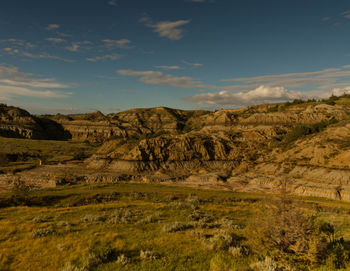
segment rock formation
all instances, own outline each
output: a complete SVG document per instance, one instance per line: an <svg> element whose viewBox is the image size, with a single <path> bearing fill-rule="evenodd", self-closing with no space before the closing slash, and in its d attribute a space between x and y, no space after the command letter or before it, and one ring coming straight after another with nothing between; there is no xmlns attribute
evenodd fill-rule
<svg viewBox="0 0 350 271"><path fill-rule="evenodd" d="M78 179L88 182L111 182L128 179L150 182L180 182L184 184L203 185L219 185L228 189L239 191L278 191L284 183L288 183L289 188L292 193L311 196L321 196L350 201L350 107L346 97L342 97L338 103L314 102L288 103L261 105L240 109L209 111L193 111L179 110L162 107L146 109L134 109L118 113L105 115L98 111L87 114L40 116L36 117L21 109L2 105L0 109L0 135L33 138L51 138L53 134L62 138L70 137L74 140L95 142L102 144L94 155L86 160L84 166L90 173Z"/></svg>

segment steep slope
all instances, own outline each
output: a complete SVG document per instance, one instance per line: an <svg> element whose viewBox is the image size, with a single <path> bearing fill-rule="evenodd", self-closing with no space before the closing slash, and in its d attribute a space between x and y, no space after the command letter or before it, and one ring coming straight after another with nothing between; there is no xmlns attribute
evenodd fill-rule
<svg viewBox="0 0 350 271"><path fill-rule="evenodd" d="M70 138L69 133L66 132L61 125L49 119L36 117L32 115L26 111L18 107L8 106L4 104L0 104L0 136L9 137L13 137L35 139L49 139L64 140Z"/></svg>
<svg viewBox="0 0 350 271"><path fill-rule="evenodd" d="M101 143L111 138L120 138L139 137L143 135L148 135L158 133L168 133L173 134L184 129L192 130L192 125L188 128L186 125L198 116L209 113L209 111L188 111L172 109L164 107L156 107L158 108L133 109L118 113L105 115L98 111L87 114L83 114L63 115L59 114L54 116L44 116L60 124L72 135L72 139L82 141L87 140L91 142L97 142Z"/></svg>
<svg viewBox="0 0 350 271"><path fill-rule="evenodd" d="M233 189L245 191L262 191L268 190L275 191L279 189L282 181L286 178L294 193L309 195L321 195L329 197L346 199L350 197L347 193L350 175L349 167L350 149L350 126L348 118L350 110L347 106L318 103L306 103L293 105L265 105L236 110L222 110L197 116L191 121L188 117L185 123L193 131L187 132L177 129L173 122L178 123L173 119L161 123L173 123L169 126L170 134L160 135L153 138L139 138L110 140L102 145L96 154L86 161L87 167L118 173L129 173L142 175L167 176L180 178L188 181L205 182L209 180L227 180ZM306 127L306 134L300 134L299 138L290 140L291 136L299 126ZM335 192L337 186L341 186L341 192ZM152 131L156 131L160 126L154 126Z"/></svg>

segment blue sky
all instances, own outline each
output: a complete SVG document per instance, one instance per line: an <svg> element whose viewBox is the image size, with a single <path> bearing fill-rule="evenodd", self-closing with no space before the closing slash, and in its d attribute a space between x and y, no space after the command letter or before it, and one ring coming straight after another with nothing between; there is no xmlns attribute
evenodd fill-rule
<svg viewBox="0 0 350 271"><path fill-rule="evenodd" d="M107 113L131 108L163 106L186 109L198 109L235 108L254 104L290 100L297 98L323 98L333 94L350 93L350 2L341 0L284 0L244 0L77 0L72 1L16 0L2 0L0 4L0 102L23 107L34 113L71 113L98 110Z"/></svg>

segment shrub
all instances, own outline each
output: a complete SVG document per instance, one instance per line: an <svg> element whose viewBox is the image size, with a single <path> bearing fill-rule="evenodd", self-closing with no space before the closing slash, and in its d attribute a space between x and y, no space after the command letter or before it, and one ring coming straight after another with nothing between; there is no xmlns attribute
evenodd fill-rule
<svg viewBox="0 0 350 271"><path fill-rule="evenodd" d="M210 267L209 271L229 271L230 266L229 264L223 255L219 254L216 254L210 261Z"/></svg>
<svg viewBox="0 0 350 271"><path fill-rule="evenodd" d="M240 228L240 226L234 223L234 221L226 217L224 217L219 220L219 224L221 228L232 230L239 230Z"/></svg>
<svg viewBox="0 0 350 271"><path fill-rule="evenodd" d="M35 223L42 223L47 222L49 218L46 216L38 216L36 217L35 217L31 220Z"/></svg>
<svg viewBox="0 0 350 271"><path fill-rule="evenodd" d="M346 257L345 253L344 246L338 242L335 245L332 249L331 253L327 259L326 262L327 267L328 267L331 269L341 269L346 267L345 265Z"/></svg>
<svg viewBox="0 0 350 271"><path fill-rule="evenodd" d="M138 221L137 223L140 224L154 223L158 221L158 218L157 217L153 215L150 215Z"/></svg>
<svg viewBox="0 0 350 271"><path fill-rule="evenodd" d="M103 263L109 262L115 258L115 251L111 246L109 242L104 242L93 240L90 245L89 247L88 254L84 256L81 262L78 261L78 259L65 265L63 271L86 271L95 270L97 266Z"/></svg>
<svg viewBox="0 0 350 271"><path fill-rule="evenodd" d="M333 262L335 266L341 266L345 258L342 248L341 239L336 241L334 227L329 223L321 223L316 215L308 213L299 205L285 195L281 199L281 201L277 201L269 206L265 206L260 218L255 225L255 240L259 241L261 245L271 252L279 259L287 258L291 257L300 263L309 264L323 263L330 254L328 261Z"/></svg>
<svg viewBox="0 0 350 271"><path fill-rule="evenodd" d="M99 222L104 221L104 218L100 216L88 214L86 215L82 218L81 219L82 222L88 223Z"/></svg>
<svg viewBox="0 0 350 271"><path fill-rule="evenodd" d="M122 254L120 255L119 255L117 259L117 263L122 264L120 265L125 265L129 263L130 261L130 259L123 254Z"/></svg>
<svg viewBox="0 0 350 271"><path fill-rule="evenodd" d="M96 262L101 263L103 263L112 260L112 259L114 255L114 251L111 246L109 242L106 242L96 241L95 240L91 242L89 249L89 255L93 258L94 258Z"/></svg>
<svg viewBox="0 0 350 271"><path fill-rule="evenodd" d="M86 271L86 269L78 267L73 263L71 262L67 263L66 264L62 270L60 271Z"/></svg>
<svg viewBox="0 0 350 271"><path fill-rule="evenodd" d="M117 209L108 219L107 222L111 224L129 224L133 222L136 215L130 210L126 208L119 208L121 209Z"/></svg>
<svg viewBox="0 0 350 271"><path fill-rule="evenodd" d="M158 258L160 257L155 253L151 251L145 250L146 251L142 250L140 252L140 258L143 260L154 260Z"/></svg>
<svg viewBox="0 0 350 271"><path fill-rule="evenodd" d="M55 229L51 228L37 228L39 229L35 229L32 233L32 237L34 238L38 238L43 237L53 234L55 234L56 233Z"/></svg>
<svg viewBox="0 0 350 271"><path fill-rule="evenodd" d="M276 262L272 259L270 257L266 257L264 261L260 261L253 264L251 266L254 270L261 271L278 271L280 270L278 266L277 262Z"/></svg>
<svg viewBox="0 0 350 271"><path fill-rule="evenodd" d="M182 231L193 227L193 226L189 224L184 224L179 222L175 222L173 223L164 225L163 228L163 232L169 233L174 232Z"/></svg>
<svg viewBox="0 0 350 271"><path fill-rule="evenodd" d="M216 251L225 250L227 251L231 246L238 246L243 239L243 238L229 231L224 230L220 230L211 237L207 242L208 247L211 249Z"/></svg>
<svg viewBox="0 0 350 271"><path fill-rule="evenodd" d="M306 125L299 125L293 128L290 132L286 134L285 139L287 143L289 143L297 140L303 137L311 134L318 133L325 129L328 126L337 122L338 121L333 119L333 120L328 121L324 121L317 123Z"/></svg>

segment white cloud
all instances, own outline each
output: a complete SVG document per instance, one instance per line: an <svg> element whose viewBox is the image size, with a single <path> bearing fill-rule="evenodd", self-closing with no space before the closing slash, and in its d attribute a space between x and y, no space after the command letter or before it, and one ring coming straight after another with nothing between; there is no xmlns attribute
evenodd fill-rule
<svg viewBox="0 0 350 271"><path fill-rule="evenodd" d="M139 81L147 84L160 85L176 87L191 88L198 87L202 87L202 83L190 77L178 77L168 74L163 74L162 72L152 71L143 71L121 70L117 70L117 73L121 75L128 76L135 76L140 77Z"/></svg>
<svg viewBox="0 0 350 271"><path fill-rule="evenodd" d="M49 41L53 43L63 43L67 41L61 38L46 38L45 40Z"/></svg>
<svg viewBox="0 0 350 271"><path fill-rule="evenodd" d="M70 46L65 47L67 50L73 52L77 52L79 50L80 46L78 43L74 43Z"/></svg>
<svg viewBox="0 0 350 271"><path fill-rule="evenodd" d="M325 22L330 20L333 18L329 16L325 16L327 17L323 17L321 20Z"/></svg>
<svg viewBox="0 0 350 271"><path fill-rule="evenodd" d="M28 88L14 86L10 86L0 85L0 95L4 95L5 97L10 96L10 97L15 96L26 96L30 97L47 98L65 98L71 95L71 93L64 93L59 91L45 90L35 90Z"/></svg>
<svg viewBox="0 0 350 271"><path fill-rule="evenodd" d="M134 47L130 46L131 42L129 39L124 39L116 40L106 39L101 41L104 42L106 47L110 48L115 47L123 49L130 49Z"/></svg>
<svg viewBox="0 0 350 271"><path fill-rule="evenodd" d="M12 67L0 65L0 78L11 77L25 77L32 76L32 74L20 72L18 68L13 66L10 66Z"/></svg>
<svg viewBox="0 0 350 271"><path fill-rule="evenodd" d="M60 60L66 62L74 62L74 61L57 56L44 53L36 54L31 53L26 51L18 50L20 49L8 48L7 48L2 49L10 55L15 55L22 56L35 59L49 59Z"/></svg>
<svg viewBox="0 0 350 271"><path fill-rule="evenodd" d="M342 15L342 16L347 19L350 19L350 11L346 11L340 14Z"/></svg>
<svg viewBox="0 0 350 271"><path fill-rule="evenodd" d="M0 83L13 86L22 87L44 88L68 88L69 86L64 84L58 83L53 79L34 79L22 78L18 78L16 79L0 79Z"/></svg>
<svg viewBox="0 0 350 271"><path fill-rule="evenodd" d="M245 92L232 93L226 90L214 93L199 94L190 97L184 98L184 100L194 102L199 104L216 105L246 106L255 104L266 103L277 101L291 100L304 98L306 97L302 92L296 91L290 91L282 87L273 87L259 86L258 88Z"/></svg>
<svg viewBox="0 0 350 271"><path fill-rule="evenodd" d="M80 48L89 49L91 49L85 45L89 45L93 43L89 41L81 41L79 42L73 42L70 46L66 46L65 49L72 52L78 52Z"/></svg>
<svg viewBox="0 0 350 271"><path fill-rule="evenodd" d="M30 42L25 42L27 41L11 38L10 39L6 39L0 40L0 43L4 43L11 44L10 46L15 48L18 49L32 49L38 47Z"/></svg>
<svg viewBox="0 0 350 271"><path fill-rule="evenodd" d="M163 65L159 66L155 66L155 68L157 68L167 70L178 70L183 69L179 66L174 65L172 66Z"/></svg>
<svg viewBox="0 0 350 271"><path fill-rule="evenodd" d="M108 0L108 5L114 6L118 6L117 1L115 0L110 0L109 2Z"/></svg>
<svg viewBox="0 0 350 271"><path fill-rule="evenodd" d="M181 61L187 65L195 67L199 67L204 65L200 63L194 63L186 61Z"/></svg>
<svg viewBox="0 0 350 271"><path fill-rule="evenodd" d="M336 96L341 96L345 94L350 94L350 86L349 82L348 84L344 84L344 87L340 88L341 87L332 88L331 90L325 91L317 91L313 92L313 95L317 97L315 98L326 99L333 95Z"/></svg>
<svg viewBox="0 0 350 271"><path fill-rule="evenodd" d="M69 92L64 92L57 90L51 90L54 89L63 89L71 87L65 84L59 83L54 79L49 78L45 78L41 79L33 78L32 74L20 72L17 67L12 67L4 66L0 65L0 95L2 98L2 100L11 100L16 97L21 96L47 98L64 98L68 97L73 93Z"/></svg>
<svg viewBox="0 0 350 271"><path fill-rule="evenodd" d="M119 54L109 54L111 55L98 56L91 58L86 58L86 60L90 62L94 62L106 60L117 60L121 58L123 56Z"/></svg>
<svg viewBox="0 0 350 271"><path fill-rule="evenodd" d="M49 24L45 29L50 31L59 29L60 27L60 25L58 24Z"/></svg>
<svg viewBox="0 0 350 271"><path fill-rule="evenodd" d="M153 28L153 31L157 33L162 37L165 37L171 40L178 40L182 38L183 36L184 30L179 28L180 27L189 23L190 23L190 20L181 20L170 22L172 21L163 21L155 23L152 23L152 19L148 17L144 17L140 19L140 22L144 23L147 27Z"/></svg>

